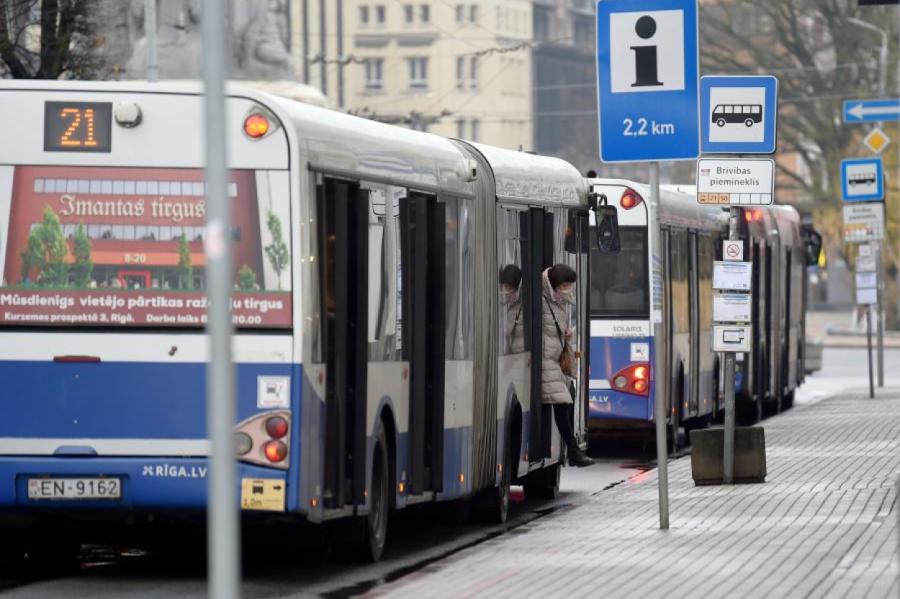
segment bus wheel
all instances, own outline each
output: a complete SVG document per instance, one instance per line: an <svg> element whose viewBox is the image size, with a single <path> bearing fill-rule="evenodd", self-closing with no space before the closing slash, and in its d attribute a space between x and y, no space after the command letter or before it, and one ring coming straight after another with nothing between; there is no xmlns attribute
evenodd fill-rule
<svg viewBox="0 0 900 599"><path fill-rule="evenodd" d="M746 119L744 123L747 127L751 127L754 125L754 121L753 120L748 118L749 119Z"/></svg>
<svg viewBox="0 0 900 599"><path fill-rule="evenodd" d="M559 492L561 473L561 466L559 462L549 467L544 468L536 472L529 474L524 483L523 488L526 498L531 499L557 499Z"/></svg>
<svg viewBox="0 0 900 599"><path fill-rule="evenodd" d="M793 390L784 394L782 397L781 403L782 411L792 408L794 401L794 392Z"/></svg>
<svg viewBox="0 0 900 599"><path fill-rule="evenodd" d="M482 509L479 510L479 519L488 522L501 524L507 522L510 502L510 497L513 462L510 456L511 452L508 443L504 453L505 457L502 466L500 480L496 487L492 487L487 490L487 501L482 503Z"/></svg>
<svg viewBox="0 0 900 599"><path fill-rule="evenodd" d="M726 123L726 122L723 118L719 118L716 122L717 126L722 127L724 127Z"/></svg>
<svg viewBox="0 0 900 599"><path fill-rule="evenodd" d="M373 464L369 512L366 518L365 531L365 548L367 552L366 557L374 562L379 560L382 556L387 536L390 505L390 471L387 440L383 427L379 427L373 454Z"/></svg>

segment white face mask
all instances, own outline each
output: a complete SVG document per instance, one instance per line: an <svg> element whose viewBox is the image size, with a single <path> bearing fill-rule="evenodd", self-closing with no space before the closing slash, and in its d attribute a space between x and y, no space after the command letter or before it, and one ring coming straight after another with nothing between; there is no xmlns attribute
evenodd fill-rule
<svg viewBox="0 0 900 599"><path fill-rule="evenodd" d="M557 289L555 292L558 301L571 304L575 304L576 298L574 285L565 290L561 289Z"/></svg>

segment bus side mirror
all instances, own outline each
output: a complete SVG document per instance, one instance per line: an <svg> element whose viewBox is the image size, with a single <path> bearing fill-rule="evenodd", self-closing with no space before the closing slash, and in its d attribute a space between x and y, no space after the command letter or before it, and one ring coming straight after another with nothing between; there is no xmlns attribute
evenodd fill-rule
<svg viewBox="0 0 900 599"><path fill-rule="evenodd" d="M617 211L616 207L603 205L595 208L595 213L597 249L602 253L616 253L620 251L620 243Z"/></svg>
<svg viewBox="0 0 900 599"><path fill-rule="evenodd" d="M813 266L818 264L819 259L822 249L823 242L821 234L816 231L809 225L803 225L803 237L806 249L806 262L807 266Z"/></svg>

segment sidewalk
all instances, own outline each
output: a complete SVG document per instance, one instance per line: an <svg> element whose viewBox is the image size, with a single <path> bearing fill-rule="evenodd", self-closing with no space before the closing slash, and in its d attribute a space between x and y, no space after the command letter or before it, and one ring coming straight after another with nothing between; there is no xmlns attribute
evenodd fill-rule
<svg viewBox="0 0 900 599"><path fill-rule="evenodd" d="M797 408L766 421L768 475L766 484L725 487L695 487L690 477L690 457L670 463L671 530L658 531L656 471L637 476L628 483L594 496L588 504L547 516L527 526L436 563L416 573L374 590L372 596L403 597L658 597L663 598L764 597L898 597L898 546L895 484L900 468L900 389L881 390L877 399L869 400L862 390Z"/></svg>

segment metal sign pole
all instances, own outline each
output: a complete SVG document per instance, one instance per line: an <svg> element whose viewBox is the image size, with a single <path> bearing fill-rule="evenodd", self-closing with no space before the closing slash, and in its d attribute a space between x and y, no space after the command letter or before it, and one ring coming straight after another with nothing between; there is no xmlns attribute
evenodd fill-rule
<svg viewBox="0 0 900 599"><path fill-rule="evenodd" d="M233 433L235 406L233 372L231 352L231 296L232 280L230 232L230 206L227 195L228 174L226 161L225 42L225 21L224 4L219 0L204 0L202 18L205 101L205 136L207 203L207 227L206 236L209 354L207 377L207 429L211 440L210 477L208 488L207 540L209 596L218 599L237 599L240 594L240 514L236 496L236 466Z"/></svg>
<svg viewBox="0 0 900 599"><path fill-rule="evenodd" d="M654 346L654 413L656 437L658 472L659 526L661 530L669 530L668 479L667 410L668 384L660 374L666 372L665 362L666 358L660 334L654 334L655 341ZM651 232L654 252L660 253L661 249L661 241L658 224L660 184L660 167L659 162L652 162L650 166L650 182ZM654 318L654 328L661 327L659 320Z"/></svg>
<svg viewBox="0 0 900 599"><path fill-rule="evenodd" d="M723 453L723 484L733 484L734 464L735 422L735 364L736 354L732 352L724 352L724 393L725 407ZM740 216L739 209L732 207L730 211L729 226L729 241L738 241L737 223Z"/></svg>
<svg viewBox="0 0 900 599"><path fill-rule="evenodd" d="M871 304L866 304L866 311L867 343L868 375L869 379L870 398L874 398L874 381L873 366L872 343L872 308Z"/></svg>
<svg viewBox="0 0 900 599"><path fill-rule="evenodd" d="M150 83L158 81L158 64L157 41L157 29L156 0L145 0L144 7L144 26L146 43L147 61L147 79Z"/></svg>
<svg viewBox="0 0 900 599"><path fill-rule="evenodd" d="M876 275L876 303L877 349L877 380L879 388L884 387L884 327L883 292L883 284L881 254L881 242L873 243L873 251L875 255Z"/></svg>

